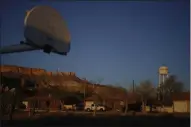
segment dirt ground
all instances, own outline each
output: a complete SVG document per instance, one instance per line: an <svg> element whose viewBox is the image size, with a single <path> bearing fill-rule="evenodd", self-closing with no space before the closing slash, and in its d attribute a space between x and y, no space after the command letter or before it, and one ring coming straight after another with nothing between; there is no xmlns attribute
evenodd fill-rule
<svg viewBox="0 0 191 127"><path fill-rule="evenodd" d="M72 126L78 126L82 125L91 126L117 126L115 127L124 126L129 126L134 127L132 126L141 127L146 126L146 127L150 126L155 127L169 126L178 127L189 127L190 125L190 117L187 115L165 115L163 114L159 115L147 114L147 115L139 113L133 115L130 113L124 116L118 114L104 113L99 113L98 112L96 116L94 116L90 113L83 114L79 112L80 113L74 113L70 112L66 113L62 112L57 112L36 114L36 116L28 118L29 113L24 112L20 113L14 114L13 119L15 120L10 121L6 120L6 118L2 121L1 125L5 126L3 127L10 126L19 126L17 127L26 126L55 126L59 125Z"/></svg>

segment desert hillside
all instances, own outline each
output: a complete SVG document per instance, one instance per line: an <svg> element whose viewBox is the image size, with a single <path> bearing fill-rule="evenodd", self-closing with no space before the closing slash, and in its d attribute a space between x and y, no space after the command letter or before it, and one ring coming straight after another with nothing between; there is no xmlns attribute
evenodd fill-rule
<svg viewBox="0 0 191 127"><path fill-rule="evenodd" d="M123 89L111 86L104 85L98 84L93 84L85 79L82 79L78 78L74 72L50 72L40 68L34 68L24 67L12 65L1 65L0 69L1 73L8 73L6 72L23 75L30 77L30 79L35 79L40 85L44 87L48 87L47 84L51 86L57 86L61 89L64 89L71 92L81 92L81 93L85 91L95 91L98 95L99 93L102 97L111 98L121 98L125 96L124 91ZM9 76L10 74L6 75ZM45 82L47 83L42 83Z"/></svg>

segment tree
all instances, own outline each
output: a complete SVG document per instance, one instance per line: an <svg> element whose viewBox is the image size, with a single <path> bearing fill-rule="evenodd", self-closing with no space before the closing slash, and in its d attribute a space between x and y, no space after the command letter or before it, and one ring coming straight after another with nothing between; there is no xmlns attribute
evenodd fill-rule
<svg viewBox="0 0 191 127"><path fill-rule="evenodd" d="M178 81L177 82L177 77L173 75L169 77L161 86L158 90L161 96L162 96L162 100L165 101L165 97L167 99L169 99L172 93L178 93L183 91L184 85L182 82Z"/></svg>
<svg viewBox="0 0 191 127"><path fill-rule="evenodd" d="M50 82L51 84L51 80L49 76L45 74L40 74L42 75L36 76L33 77L35 81L33 82L35 82L35 86L32 90L32 94L33 92L34 96L36 96L40 93L41 93L42 90L44 93L49 93L50 90L45 88L49 88L51 86ZM32 100L32 110L34 116L36 111L35 110L37 107L37 98L34 98L33 102Z"/></svg>
<svg viewBox="0 0 191 127"><path fill-rule="evenodd" d="M101 84L104 80L104 78L100 78L102 77L99 78L95 81L97 81L97 84Z"/></svg>
<svg viewBox="0 0 191 127"><path fill-rule="evenodd" d="M101 84L104 80L104 78L97 78L97 80L90 80L89 82L93 84L93 87L94 89L96 84Z"/></svg>
<svg viewBox="0 0 191 127"><path fill-rule="evenodd" d="M9 119L12 120L12 116L15 108L16 102L15 90L14 88L12 89L7 88L9 87L5 87L0 94L0 105L1 103L0 108L0 115L1 117L6 114L10 115L9 116Z"/></svg>
<svg viewBox="0 0 191 127"><path fill-rule="evenodd" d="M141 82L139 86L136 87L136 92L140 94L140 96L141 94L143 98L146 102L148 99L155 99L157 94L156 95L156 90L151 82L147 80L148 81L145 81Z"/></svg>
<svg viewBox="0 0 191 127"><path fill-rule="evenodd" d="M83 93L83 95L84 101L88 92L88 84L87 83L83 83L82 85L81 83L80 93ZM81 92L82 91L84 92Z"/></svg>
<svg viewBox="0 0 191 127"><path fill-rule="evenodd" d="M183 90L184 84L181 82L177 81L177 77L172 75L172 76L169 77L162 86L168 93L173 93L174 92L175 93L184 91Z"/></svg>
<svg viewBox="0 0 191 127"><path fill-rule="evenodd" d="M118 89L123 93L124 93L128 90L127 89L121 86L117 86L114 88Z"/></svg>
<svg viewBox="0 0 191 127"><path fill-rule="evenodd" d="M151 99L155 99L157 94L156 89L154 88L152 83L148 80L141 82L139 86L136 87L136 93L140 95L141 96L142 104L143 109L147 101Z"/></svg>

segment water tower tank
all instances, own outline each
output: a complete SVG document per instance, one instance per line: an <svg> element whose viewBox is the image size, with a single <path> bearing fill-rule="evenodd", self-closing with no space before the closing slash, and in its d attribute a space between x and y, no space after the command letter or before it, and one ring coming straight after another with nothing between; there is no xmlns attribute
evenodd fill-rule
<svg viewBox="0 0 191 127"><path fill-rule="evenodd" d="M159 67L159 87L163 84L164 84L165 81L168 77L168 72L169 74L168 70L168 67L166 66L163 66Z"/></svg>
<svg viewBox="0 0 191 127"><path fill-rule="evenodd" d="M168 67L164 66L161 66L159 69L159 74L162 75L167 75L168 73Z"/></svg>

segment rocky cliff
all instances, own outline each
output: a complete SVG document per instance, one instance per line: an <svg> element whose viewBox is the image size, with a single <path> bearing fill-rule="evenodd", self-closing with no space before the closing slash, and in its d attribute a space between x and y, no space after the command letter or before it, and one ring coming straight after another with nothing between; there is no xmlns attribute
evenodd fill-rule
<svg viewBox="0 0 191 127"><path fill-rule="evenodd" d="M0 72L13 72L20 73L28 75L50 75L48 76L57 75L62 75L75 76L75 73L73 72L51 72L47 71L44 69L38 68L34 68L24 67L13 65L1 65L0 68Z"/></svg>
<svg viewBox="0 0 191 127"><path fill-rule="evenodd" d="M119 89L114 87L97 84L93 84L89 82L85 79L82 79L78 78L74 72L49 72L44 69L38 68L31 68L18 66L12 65L1 65L0 70L2 72L14 72L23 74L31 76L31 77L38 76L43 79L42 75L46 75L46 79L49 83L50 84L59 86L70 91L76 92L77 91L84 92L84 90L92 90L96 91L97 94L100 94L105 97L112 96L110 97L114 96L118 98L119 96L124 95L124 90Z"/></svg>

